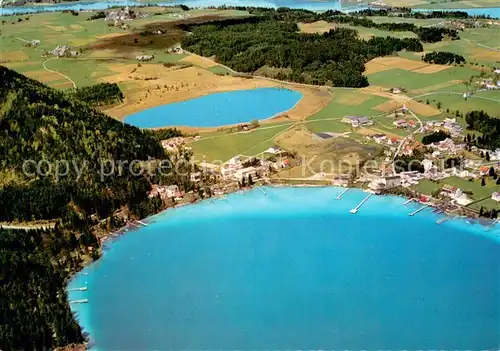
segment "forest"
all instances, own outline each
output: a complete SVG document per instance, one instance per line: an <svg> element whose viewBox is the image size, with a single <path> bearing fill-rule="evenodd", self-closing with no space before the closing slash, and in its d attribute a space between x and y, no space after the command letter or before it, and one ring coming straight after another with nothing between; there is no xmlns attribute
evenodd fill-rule
<svg viewBox="0 0 500 351"><path fill-rule="evenodd" d="M379 37L366 41L358 39L356 31L343 28L333 29L324 34L306 34L298 32L298 27L295 21L285 21L256 16L234 20L224 20L195 25L190 25L183 28L193 33L183 39L182 46L187 50L206 57L215 56L217 61L239 72L252 73L263 67L269 68L273 73L273 78L308 84L348 87L363 87L369 84L364 74L364 63L375 57L388 55L401 50L420 52L424 50L419 40L411 38L400 39L389 37L385 38ZM284 15L297 14L297 11L284 11ZM275 14L280 12L267 11Z"/></svg>
<svg viewBox="0 0 500 351"><path fill-rule="evenodd" d="M0 260L1 264L0 283L0 346L1 350L41 350L73 343L82 343L84 340L81 329L73 317L69 305L64 285L71 271L81 265L81 260L79 256L81 243L74 234L67 235L57 229L53 231L32 230L28 231L16 230L4 230L0 228ZM68 252L78 253L71 257Z"/></svg>
<svg viewBox="0 0 500 351"><path fill-rule="evenodd" d="M422 138L422 142L425 146L426 145L436 142L442 141L446 139L451 137L452 136L448 133L443 131L438 131L431 134L427 135L426 135Z"/></svg>
<svg viewBox="0 0 500 351"><path fill-rule="evenodd" d="M468 129L479 131L482 135L472 139L467 138L467 142L478 147L494 150L500 147L500 119L496 117L491 117L485 111L469 111L465 116Z"/></svg>
<svg viewBox="0 0 500 351"><path fill-rule="evenodd" d="M154 132L144 131L106 116L87 104L66 93L52 89L39 82L0 66L0 180L0 222L44 220L51 220L57 223L55 231L41 232L8 231L1 235L0 248L2 260L2 297L0 304L0 350L51 349L55 347L84 340L67 304L64 286L70 274L81 268L83 256L94 259L98 257L98 242L90 229L103 219L113 218L115 211L126 208L129 218L140 218L157 212L164 207L160 198L147 198L153 182L163 184L176 184L185 191L193 190L193 185L189 179L189 167L180 164L181 173L164 171L160 174L153 166L151 174L143 171L151 160L169 160ZM172 160L172 169L179 165Z"/></svg>
<svg viewBox="0 0 500 351"><path fill-rule="evenodd" d="M428 53L423 56L422 59L424 62L436 64L460 64L465 63L466 59L462 56L454 53L448 52L438 52L434 51L429 53Z"/></svg>
<svg viewBox="0 0 500 351"><path fill-rule="evenodd" d="M90 86L81 87L70 93L76 99L87 103L94 106L103 105L107 105L122 101L124 96L119 87L117 83L101 83Z"/></svg>

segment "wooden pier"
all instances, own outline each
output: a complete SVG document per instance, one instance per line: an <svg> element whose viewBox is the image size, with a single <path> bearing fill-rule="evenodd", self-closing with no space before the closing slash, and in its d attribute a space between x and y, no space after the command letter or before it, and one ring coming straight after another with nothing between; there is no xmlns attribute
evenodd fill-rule
<svg viewBox="0 0 500 351"><path fill-rule="evenodd" d="M80 300L76 300L70 301L70 304L75 304L88 303L88 299L78 299Z"/></svg>
<svg viewBox="0 0 500 351"><path fill-rule="evenodd" d="M255 185L255 187L259 190L265 195L267 195L266 191L260 186L259 185Z"/></svg>
<svg viewBox="0 0 500 351"><path fill-rule="evenodd" d="M86 287L78 287L80 288L76 288L68 289L68 291L86 291L89 289Z"/></svg>
<svg viewBox="0 0 500 351"><path fill-rule="evenodd" d="M409 216L413 216L418 213L431 206L430 204L427 204L418 209L410 213L409 212Z"/></svg>
<svg viewBox="0 0 500 351"><path fill-rule="evenodd" d="M335 199L340 200L344 194L346 194L350 189L351 188L347 188L341 192Z"/></svg>
<svg viewBox="0 0 500 351"><path fill-rule="evenodd" d="M438 219L436 222L437 225L438 223L438 225L443 223L449 220L449 217L443 217L445 218Z"/></svg>
<svg viewBox="0 0 500 351"><path fill-rule="evenodd" d="M405 202L404 203L405 206L411 202L412 202L415 200L412 198L410 199Z"/></svg>
<svg viewBox="0 0 500 351"><path fill-rule="evenodd" d="M350 210L351 215L352 214L356 214L361 207L373 194L370 193L370 194L365 197L356 207Z"/></svg>
<svg viewBox="0 0 500 351"><path fill-rule="evenodd" d="M136 222L144 226L148 226L148 224L139 220L136 221Z"/></svg>

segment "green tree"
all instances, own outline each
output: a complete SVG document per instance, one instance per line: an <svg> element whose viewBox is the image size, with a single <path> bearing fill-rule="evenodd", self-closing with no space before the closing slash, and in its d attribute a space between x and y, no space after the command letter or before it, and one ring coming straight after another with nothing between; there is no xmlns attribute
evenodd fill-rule
<svg viewBox="0 0 500 351"><path fill-rule="evenodd" d="M481 182L481 186L484 186L482 187L486 186L485 178L482 178Z"/></svg>

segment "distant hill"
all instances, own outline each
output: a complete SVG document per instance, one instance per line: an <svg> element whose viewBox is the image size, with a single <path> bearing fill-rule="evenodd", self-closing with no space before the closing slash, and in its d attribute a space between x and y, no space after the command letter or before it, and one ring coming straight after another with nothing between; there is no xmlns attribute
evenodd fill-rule
<svg viewBox="0 0 500 351"><path fill-rule="evenodd" d="M99 242L93 233L103 223L107 229L120 226L124 223L112 215L116 210L125 211L131 216L140 217L157 212L164 205L159 198L147 198L151 187L149 178L139 172L143 161L167 157L153 132L143 131L106 116L72 95L57 91L0 65L0 222L11 221L31 222L35 220L50 220L57 223L54 229L46 230L5 230L0 228L0 350L45 350L85 341L82 332L70 310L65 290L65 284L72 274L81 268L85 262L99 257ZM189 183L179 177L169 175L168 182L178 184L185 189ZM122 163L122 167L110 173L111 160ZM135 161L131 169L124 163Z"/></svg>
<svg viewBox="0 0 500 351"><path fill-rule="evenodd" d="M0 172L5 175L0 182L0 221L53 219L63 216L76 207L88 215L96 213L103 219L120 206L143 200L150 186L144 177L125 172L102 178L101 174L112 162L142 160L165 157L163 149L151 132L145 132L104 115L86 104L4 67L0 67ZM58 166L60 176L55 174Z"/></svg>

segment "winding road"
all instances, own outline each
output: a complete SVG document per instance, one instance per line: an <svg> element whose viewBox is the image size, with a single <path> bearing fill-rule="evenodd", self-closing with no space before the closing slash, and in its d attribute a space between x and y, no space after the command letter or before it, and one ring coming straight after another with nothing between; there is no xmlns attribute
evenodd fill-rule
<svg viewBox="0 0 500 351"><path fill-rule="evenodd" d="M69 77L66 75L62 73L55 70L50 69L46 67L46 63L51 60L55 59L57 58L49 58L42 62L42 64L43 68L48 72L54 73L59 75L60 76L61 76L67 80L72 83L73 86L76 90L77 86L76 83ZM31 43L31 41L18 37L14 37L14 38L26 43ZM39 51L37 50L39 49L35 48L36 51Z"/></svg>

